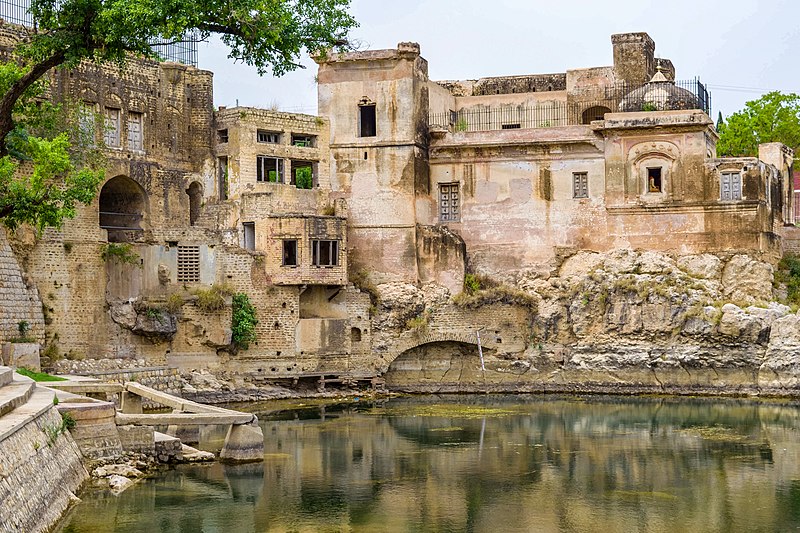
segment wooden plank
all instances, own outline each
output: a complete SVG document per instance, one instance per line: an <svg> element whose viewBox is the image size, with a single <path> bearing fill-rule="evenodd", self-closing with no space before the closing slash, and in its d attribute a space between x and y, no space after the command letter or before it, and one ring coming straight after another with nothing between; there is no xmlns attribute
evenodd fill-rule
<svg viewBox="0 0 800 533"><path fill-rule="evenodd" d="M255 416L251 414L243 413L224 414L216 413L174 413L152 414L132 414L116 413L116 425L147 425L151 426L162 425L236 425L247 424L253 421Z"/></svg>

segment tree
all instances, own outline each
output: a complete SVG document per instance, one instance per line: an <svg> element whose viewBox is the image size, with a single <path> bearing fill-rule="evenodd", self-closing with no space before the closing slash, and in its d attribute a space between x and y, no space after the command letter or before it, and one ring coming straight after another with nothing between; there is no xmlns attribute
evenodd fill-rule
<svg viewBox="0 0 800 533"><path fill-rule="evenodd" d="M796 150L800 149L800 96L794 93L784 94L774 90L755 100L747 102L744 109L731 115L728 120L719 126L720 139L717 148L718 156L758 156L758 144L772 142L780 142Z"/></svg>
<svg viewBox="0 0 800 533"><path fill-rule="evenodd" d="M13 110L15 127L6 137L7 154L0 158L0 218L5 226L14 229L24 223L30 223L41 232L47 226L60 227L64 218L74 217L77 202L86 204L91 202L103 177L103 157L93 142L92 136L80 127L79 107L52 103L42 99L46 83L36 82L21 94ZM13 63L0 63L0 91L5 90L26 75L26 70Z"/></svg>
<svg viewBox="0 0 800 533"><path fill-rule="evenodd" d="M93 199L99 179L96 170L82 166L69 142L71 134L31 137L29 120L40 120L24 111L41 91L37 86L48 71L59 66L74 68L82 61L114 62L122 66L131 54L153 57L152 45L172 43L188 39L207 40L211 34L219 34L230 49L229 57L256 67L263 75L269 68L276 76L301 67L297 60L302 52L322 53L332 48L347 46L347 33L357 24L347 11L349 0L197 0L190 2L183 0L32 0L30 10L36 25L23 34L14 55L24 68L0 73L0 185L0 219L11 228L28 221L39 227L59 225L64 216L73 216L75 201L87 203ZM19 162L25 159L33 165L33 177L26 182L13 177Z"/></svg>

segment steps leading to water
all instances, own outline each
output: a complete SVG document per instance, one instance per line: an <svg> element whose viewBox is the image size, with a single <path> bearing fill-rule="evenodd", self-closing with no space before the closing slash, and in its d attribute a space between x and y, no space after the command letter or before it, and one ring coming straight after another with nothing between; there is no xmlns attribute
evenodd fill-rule
<svg viewBox="0 0 800 533"><path fill-rule="evenodd" d="M7 375L3 375L0 381L0 416L6 415L29 401L36 388L35 382L29 378L16 374L12 371L10 374L11 380L9 381Z"/></svg>

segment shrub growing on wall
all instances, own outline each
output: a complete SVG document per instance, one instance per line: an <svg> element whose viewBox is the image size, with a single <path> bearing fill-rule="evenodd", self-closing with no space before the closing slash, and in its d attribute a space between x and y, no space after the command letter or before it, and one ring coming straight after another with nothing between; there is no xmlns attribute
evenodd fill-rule
<svg viewBox="0 0 800 533"><path fill-rule="evenodd" d="M232 299L232 340L235 346L243 349L247 349L250 343L256 340L255 326L257 325L256 311L247 294L241 293L235 293Z"/></svg>

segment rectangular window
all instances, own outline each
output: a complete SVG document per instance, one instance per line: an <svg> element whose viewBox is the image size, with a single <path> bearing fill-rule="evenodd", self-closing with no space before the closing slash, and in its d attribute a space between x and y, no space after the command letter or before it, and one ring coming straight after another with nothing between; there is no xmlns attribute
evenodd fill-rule
<svg viewBox="0 0 800 533"><path fill-rule="evenodd" d="M662 178L661 167L657 167L655 168L647 168L647 188L648 192L653 193L658 193L662 192Z"/></svg>
<svg viewBox="0 0 800 533"><path fill-rule="evenodd" d="M741 174L737 172L725 172L721 174L721 201L733 201L742 199L741 182Z"/></svg>
<svg viewBox="0 0 800 533"><path fill-rule="evenodd" d="M178 246L177 257L177 282L200 282L200 253L199 246Z"/></svg>
<svg viewBox="0 0 800 533"><path fill-rule="evenodd" d="M257 130L257 142L264 143L280 144L280 133L263 130Z"/></svg>
<svg viewBox="0 0 800 533"><path fill-rule="evenodd" d="M314 147L316 143L316 136L310 135L292 134L292 145L299 147Z"/></svg>
<svg viewBox="0 0 800 533"><path fill-rule="evenodd" d="M218 142L221 143L228 143L229 139L228 134L228 130L227 128L225 129L219 129L217 132L218 138Z"/></svg>
<svg viewBox="0 0 800 533"><path fill-rule="evenodd" d="M120 147L120 109L112 108L105 108L105 127L104 140L107 147Z"/></svg>
<svg viewBox="0 0 800 533"><path fill-rule="evenodd" d="M136 112L128 112L128 149L139 151L143 150L143 132L142 134L143 118L142 113Z"/></svg>
<svg viewBox="0 0 800 533"><path fill-rule="evenodd" d="M360 132L360 137L371 137L376 136L376 104L370 104L368 105L363 105L359 106Z"/></svg>
<svg viewBox="0 0 800 533"><path fill-rule="evenodd" d="M447 183L439 185L440 222L460 221L459 183Z"/></svg>
<svg viewBox="0 0 800 533"><path fill-rule="evenodd" d="M502 123L501 128L505 130L508 129L520 129L522 124L518 123L513 123L511 124L503 124Z"/></svg>
<svg viewBox="0 0 800 533"><path fill-rule="evenodd" d="M283 251L282 266L289 266L293 267L298 265L298 260L297 255L298 245L297 240L283 240Z"/></svg>
<svg viewBox="0 0 800 533"><path fill-rule="evenodd" d="M273 157L261 156L257 156L257 182L264 182L283 183L284 163L283 159Z"/></svg>
<svg viewBox="0 0 800 533"><path fill-rule="evenodd" d="M79 126L81 134L81 143L82 143L89 147L94 147L96 144L96 125L95 104L86 102L82 104L79 110Z"/></svg>
<svg viewBox="0 0 800 533"><path fill-rule="evenodd" d="M255 251L255 224L252 222L243 223L244 243L244 247L246 250Z"/></svg>
<svg viewBox="0 0 800 533"><path fill-rule="evenodd" d="M588 198L588 174L584 172L579 173L573 173L573 198Z"/></svg>
<svg viewBox="0 0 800 533"><path fill-rule="evenodd" d="M300 189L312 189L314 185L314 163L309 161L305 161L291 160L291 183Z"/></svg>
<svg viewBox="0 0 800 533"><path fill-rule="evenodd" d="M228 196L228 157L218 157L218 170L219 192L219 196L221 200L227 200Z"/></svg>
<svg viewBox="0 0 800 533"><path fill-rule="evenodd" d="M317 266L338 266L339 241L335 240L311 240L312 254L312 265Z"/></svg>

